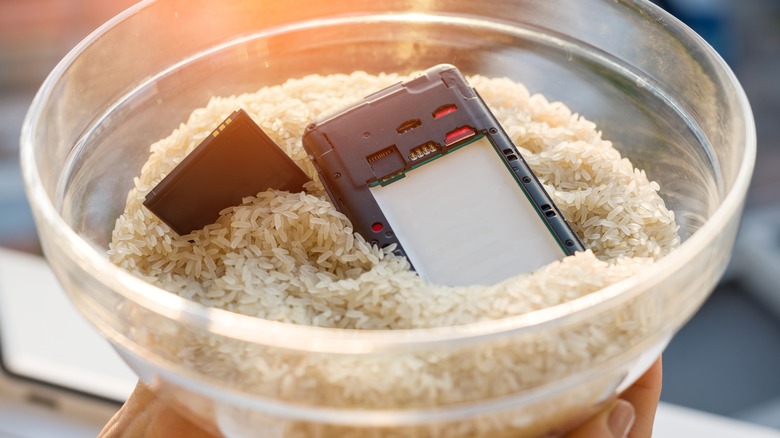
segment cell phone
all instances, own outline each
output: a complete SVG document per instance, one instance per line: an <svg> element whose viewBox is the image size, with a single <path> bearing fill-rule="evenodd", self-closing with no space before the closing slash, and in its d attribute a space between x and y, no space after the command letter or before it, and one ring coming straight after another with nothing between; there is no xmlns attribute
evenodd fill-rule
<svg viewBox="0 0 780 438"><path fill-rule="evenodd" d="M53 423L60 427L80 427L82 431L86 425L97 431L113 415L135 386L137 378L118 356L111 347L83 317L69 300L46 262L43 258L0 248L0 364L3 372L0 378L0 395L20 413L11 415L5 408L0 415L0 425L7 426L14 422L21 423L20 427L31 427L30 434L35 435L32 430L41 430L45 425L35 423L34 417L25 421L22 417L26 406L46 409L49 428ZM70 436L61 428L57 436Z"/></svg>
<svg viewBox="0 0 780 438"><path fill-rule="evenodd" d="M396 84L366 97L355 104L308 126L303 137L303 145L318 172L321 181L335 206L351 220L356 231L378 247L395 246L395 254L406 257L420 276L434 283L449 285L493 284L515 275L533 270L585 248L476 90L470 86L456 67L444 64L432 68L407 82Z"/></svg>

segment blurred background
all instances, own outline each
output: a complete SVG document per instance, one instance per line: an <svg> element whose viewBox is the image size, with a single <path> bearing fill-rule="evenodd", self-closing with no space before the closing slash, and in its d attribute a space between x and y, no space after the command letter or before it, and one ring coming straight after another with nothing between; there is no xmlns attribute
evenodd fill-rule
<svg viewBox="0 0 780 438"><path fill-rule="evenodd" d="M761 424L780 429L780 229L780 0L657 0L657 4L680 18L711 43L731 66L742 83L752 104L758 129L758 160L741 232L730 268L720 285L702 309L674 339L664 355L664 401ZM23 118L35 92L48 73L67 52L93 29L135 2L130 0L0 0L0 246L38 254L40 250L31 214L25 198L18 162L18 140Z"/></svg>

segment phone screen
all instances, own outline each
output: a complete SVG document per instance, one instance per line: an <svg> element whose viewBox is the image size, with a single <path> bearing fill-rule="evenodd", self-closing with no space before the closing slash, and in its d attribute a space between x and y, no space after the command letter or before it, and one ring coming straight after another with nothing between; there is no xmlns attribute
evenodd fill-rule
<svg viewBox="0 0 780 438"><path fill-rule="evenodd" d="M107 342L84 318L71 303L44 259L30 255L0 249L0 359L3 369L11 376L34 381L120 403L124 401L134 388L137 378L118 356Z"/></svg>
<svg viewBox="0 0 780 438"><path fill-rule="evenodd" d="M408 258L420 275L440 284L489 284L498 279L508 278L520 272L530 272L560 258L563 252L511 174L506 168L488 138L484 136L470 144L437 159L418 169L407 173L405 177L385 186L374 186L370 190L407 253ZM498 259L495 254L504 255Z"/></svg>

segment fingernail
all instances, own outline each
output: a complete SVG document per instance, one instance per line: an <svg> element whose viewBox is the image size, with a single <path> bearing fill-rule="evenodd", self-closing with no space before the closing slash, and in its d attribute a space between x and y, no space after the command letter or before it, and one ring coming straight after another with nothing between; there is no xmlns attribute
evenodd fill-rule
<svg viewBox="0 0 780 438"><path fill-rule="evenodd" d="M635 410L632 404L624 400L618 400L611 412L608 419L608 425L613 437L616 438L626 438L634 423L635 419Z"/></svg>

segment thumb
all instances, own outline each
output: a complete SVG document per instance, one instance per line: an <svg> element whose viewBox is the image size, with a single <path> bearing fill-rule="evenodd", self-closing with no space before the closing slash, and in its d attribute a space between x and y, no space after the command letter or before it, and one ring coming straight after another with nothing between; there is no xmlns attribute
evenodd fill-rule
<svg viewBox="0 0 780 438"><path fill-rule="evenodd" d="M633 425L635 418L635 409L632 404L624 400L619 399L612 403L609 407L590 419L566 436L566 438L626 438Z"/></svg>

